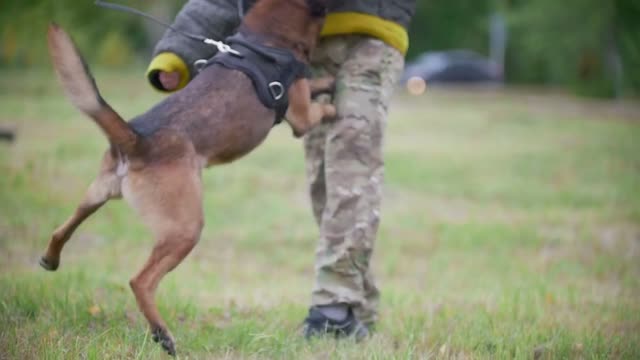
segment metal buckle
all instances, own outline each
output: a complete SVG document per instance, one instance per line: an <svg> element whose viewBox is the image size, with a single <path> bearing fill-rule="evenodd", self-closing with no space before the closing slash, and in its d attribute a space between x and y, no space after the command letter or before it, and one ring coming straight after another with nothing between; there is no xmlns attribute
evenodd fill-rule
<svg viewBox="0 0 640 360"><path fill-rule="evenodd" d="M197 71L200 72L207 66L208 62L207 60L203 59L199 59L194 62L194 66Z"/></svg>
<svg viewBox="0 0 640 360"><path fill-rule="evenodd" d="M268 87L271 94L274 98L275 100L279 100L284 96L285 90L283 84L277 81L275 81L268 84Z"/></svg>
<svg viewBox="0 0 640 360"><path fill-rule="evenodd" d="M230 53L236 56L241 57L241 54L236 50L232 48L227 44L221 41L218 41L211 39L208 38L204 40L204 43L211 45L216 46L219 52L224 53Z"/></svg>

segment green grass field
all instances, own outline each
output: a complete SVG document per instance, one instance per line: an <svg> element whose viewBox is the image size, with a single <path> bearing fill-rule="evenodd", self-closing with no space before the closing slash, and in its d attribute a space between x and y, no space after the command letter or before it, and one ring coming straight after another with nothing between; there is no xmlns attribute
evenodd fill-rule
<svg viewBox="0 0 640 360"><path fill-rule="evenodd" d="M640 121L640 106L629 103L595 103L568 97L519 91L508 93L437 90L418 98L397 97L393 105L386 142L387 172L383 216L374 263L382 291L381 320L374 336L363 344L325 340L306 342L299 336L300 324L306 314L313 277L313 258L317 232L307 197L301 143L293 139L286 125L275 129L262 147L233 165L209 169L204 175L206 224L200 243L183 264L160 284L158 304L177 340L179 358L321 359L500 358L640 358ZM130 359L168 358L150 338L127 283L149 254L154 240L123 201L113 201L80 227L64 251L60 270L50 274L36 265L52 230L70 214L94 175L106 142L96 126L69 105L49 72L5 72L0 73L0 126L16 127L19 136L14 144L0 143L0 359ZM103 71L96 76L105 98L126 118L144 111L161 97L146 86L140 73Z"/></svg>

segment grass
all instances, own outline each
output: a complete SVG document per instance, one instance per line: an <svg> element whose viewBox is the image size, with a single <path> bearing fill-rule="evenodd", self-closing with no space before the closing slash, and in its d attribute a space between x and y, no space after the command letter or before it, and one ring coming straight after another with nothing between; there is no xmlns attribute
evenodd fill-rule
<svg viewBox="0 0 640 360"><path fill-rule="evenodd" d="M585 102L562 95L514 91L509 92L437 90L418 98L396 97L386 139L387 173L383 216L374 263L382 290L381 319L374 337L363 344L322 340L307 343L299 337L299 326L306 313L313 276L313 257L317 232L307 199L302 148L284 125L275 129L263 146L239 162L204 172L206 225L201 242L183 264L160 284L158 303L176 338L180 358L386 359L431 358L640 358L640 129L638 105ZM36 265L51 232L72 210L93 177L106 142L95 125L71 108L48 71L0 73L0 125L17 128L17 142L0 146L0 359L134 359L167 358L151 340L127 285L130 277L141 267L154 241L123 202L112 201L79 229L64 251L60 271L48 274ZM105 98L127 118L144 111L160 97L147 88L140 74L100 71L97 78Z"/></svg>

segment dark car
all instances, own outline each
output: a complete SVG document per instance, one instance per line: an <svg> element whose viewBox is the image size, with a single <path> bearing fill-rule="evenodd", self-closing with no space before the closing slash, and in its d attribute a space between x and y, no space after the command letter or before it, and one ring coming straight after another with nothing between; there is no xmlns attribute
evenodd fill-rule
<svg viewBox="0 0 640 360"><path fill-rule="evenodd" d="M423 79L428 83L494 83L502 81L502 74L501 67L495 62L475 52L468 50L450 50L452 51L430 52L424 53L411 62L406 65L402 79L402 83L406 83L406 81L412 77L418 77Z"/></svg>

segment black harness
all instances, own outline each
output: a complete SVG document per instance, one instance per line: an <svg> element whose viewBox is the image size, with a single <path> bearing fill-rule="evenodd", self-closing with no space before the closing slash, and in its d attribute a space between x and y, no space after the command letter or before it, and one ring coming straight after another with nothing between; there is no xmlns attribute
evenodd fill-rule
<svg viewBox="0 0 640 360"><path fill-rule="evenodd" d="M295 80L305 77L310 77L310 72L306 64L297 60L290 50L262 45L250 40L240 32L224 40L241 55L219 52L215 56L208 60L206 66L213 64L218 64L226 68L240 71L244 73L251 79L259 99L265 107L276 111L275 125L281 122L289 105L287 90Z"/></svg>

